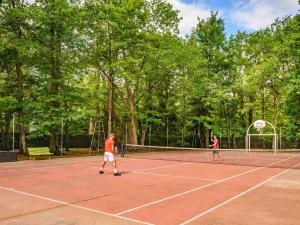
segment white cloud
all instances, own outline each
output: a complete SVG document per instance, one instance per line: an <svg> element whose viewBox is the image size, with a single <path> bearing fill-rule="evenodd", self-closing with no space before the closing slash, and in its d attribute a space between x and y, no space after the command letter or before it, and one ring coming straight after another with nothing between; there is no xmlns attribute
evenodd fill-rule
<svg viewBox="0 0 300 225"><path fill-rule="evenodd" d="M231 17L232 21L240 28L248 29L253 30L258 30L266 27L272 24L277 17L283 17L287 15L294 14L299 10L298 0L238 0L232 10Z"/></svg>
<svg viewBox="0 0 300 225"><path fill-rule="evenodd" d="M208 6L195 2L189 4L182 2L179 0L168 0L166 1L172 4L174 9L179 10L179 17L183 17L179 25L180 34L181 36L185 36L186 34L190 34L192 30L192 28L196 26L198 21L197 18L208 18L210 14L211 9L208 8Z"/></svg>

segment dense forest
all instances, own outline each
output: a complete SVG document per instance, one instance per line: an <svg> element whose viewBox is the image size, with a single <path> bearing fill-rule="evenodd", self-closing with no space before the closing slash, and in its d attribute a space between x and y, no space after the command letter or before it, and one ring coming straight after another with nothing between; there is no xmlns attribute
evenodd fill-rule
<svg viewBox="0 0 300 225"><path fill-rule="evenodd" d="M182 145L197 147L208 147L212 132L224 138L235 148L238 139L244 139L247 127L256 119L263 119L272 123L285 140L299 145L300 133L300 15L278 18L270 27L250 33L241 31L234 35L226 36L223 19L215 11L206 19L199 18L198 23L190 35L183 37L179 34L178 26L180 21L177 11L173 9L172 5L162 0L0 0L0 149L11 149L13 122L14 116L17 136L16 144L22 153L26 153L26 147L32 140L46 137L50 147L58 145L63 121L65 140L68 145L71 136L82 135L89 137L96 121L103 121L105 133L115 132L120 141L124 141L125 133L128 142L133 144Z"/></svg>

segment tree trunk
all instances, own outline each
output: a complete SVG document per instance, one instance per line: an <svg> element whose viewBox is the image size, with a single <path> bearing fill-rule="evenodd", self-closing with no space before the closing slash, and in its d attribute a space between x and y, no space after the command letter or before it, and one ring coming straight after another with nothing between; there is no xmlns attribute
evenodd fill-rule
<svg viewBox="0 0 300 225"><path fill-rule="evenodd" d="M202 147L202 142L201 137L200 128L198 125L197 130L197 135L199 142L199 147ZM197 146L197 140L195 146L196 148Z"/></svg>
<svg viewBox="0 0 300 225"><path fill-rule="evenodd" d="M227 144L228 148L231 148L231 135L229 133L227 137L228 141L228 146Z"/></svg>
<svg viewBox="0 0 300 225"><path fill-rule="evenodd" d="M200 147L203 148L205 147L205 129L202 123L199 127L199 135Z"/></svg>
<svg viewBox="0 0 300 225"><path fill-rule="evenodd" d="M246 117L244 113L241 113L240 117L241 115L242 128L243 126L246 130L247 128L247 124ZM240 108L243 109L244 107L243 95L240 99Z"/></svg>
<svg viewBox="0 0 300 225"><path fill-rule="evenodd" d="M251 109L249 109L248 114L248 123L247 127L248 127L252 124L253 118L253 110Z"/></svg>
<svg viewBox="0 0 300 225"><path fill-rule="evenodd" d="M109 137L109 135L112 131L112 125L113 107L113 92L114 76L114 72L112 68L112 62L113 58L112 47L111 28L109 24L107 24L107 30L108 28L107 34L109 39L108 44L108 63L110 67L109 71L108 72L108 103L107 108L108 112L107 125L107 137Z"/></svg>
<svg viewBox="0 0 300 225"><path fill-rule="evenodd" d="M210 134L209 129L205 128L205 146L203 147L208 148L209 147L209 143L210 139L209 141L210 138Z"/></svg>
<svg viewBox="0 0 300 225"><path fill-rule="evenodd" d="M2 127L2 123L0 127L1 136L2 142L1 140L2 145L2 149L0 150L5 151L6 149L5 144L6 142L4 141L8 138L5 138L4 125Z"/></svg>
<svg viewBox="0 0 300 225"><path fill-rule="evenodd" d="M17 112L19 120L19 141L20 145L19 152L25 154L27 153L26 145L24 120L23 101L23 82L21 66L22 66L20 57L20 53L16 48L15 50L15 58L16 62L15 67L16 70L17 90L18 91L17 96L18 104L19 104ZM22 38L22 31L19 23L16 20L15 32L19 40L23 39ZM19 7L20 2L18 1L12 1L12 4L13 8Z"/></svg>
<svg viewBox="0 0 300 225"><path fill-rule="evenodd" d="M65 136L64 143L65 141L64 146L66 151L69 151L69 134L68 123L66 123L65 126Z"/></svg>
<svg viewBox="0 0 300 225"><path fill-rule="evenodd" d="M137 137L136 123L135 118L135 112L134 97L130 90L128 88L127 92L128 94L128 98L130 109L129 121L130 123L130 132L131 144L138 144Z"/></svg>
<svg viewBox="0 0 300 225"><path fill-rule="evenodd" d="M236 149L236 138L234 134L233 133L232 139L233 137L233 148Z"/></svg>
<svg viewBox="0 0 300 225"><path fill-rule="evenodd" d="M2 145L2 149L0 148L2 150L7 151L12 149L12 141L9 131L10 133L10 123L12 119L10 113L4 113L2 119L3 119L3 123L0 124L0 130L2 138L2 142L1 140Z"/></svg>
<svg viewBox="0 0 300 225"><path fill-rule="evenodd" d="M12 118L9 114L7 117L6 115L4 127L5 128L4 133L5 131L5 136L8 137L4 140L6 140L5 147L6 145L6 149L11 150L12 148L12 143L10 137L9 139L10 135L10 123ZM10 147L11 145L11 149Z"/></svg>
<svg viewBox="0 0 300 225"><path fill-rule="evenodd" d="M58 140L58 135L56 133L52 133L51 135L50 133L49 140L49 147L51 148L55 148L59 147Z"/></svg>
<svg viewBox="0 0 300 225"><path fill-rule="evenodd" d="M27 154L27 150L26 143L25 135L24 120L24 115L23 111L19 111L18 116L19 114L19 143L20 147L19 148L19 152L23 154Z"/></svg>
<svg viewBox="0 0 300 225"><path fill-rule="evenodd" d="M140 144L143 145L145 144L146 130L144 127L142 128L141 137Z"/></svg>
<svg viewBox="0 0 300 225"><path fill-rule="evenodd" d="M112 119L113 103L113 79L111 76L109 80L108 78L108 104L107 111L108 115L107 124L107 137L109 137L109 135L112 131Z"/></svg>
<svg viewBox="0 0 300 225"><path fill-rule="evenodd" d="M25 131L24 120L23 101L23 83L21 65L20 60L20 56L18 50L16 53L16 67L17 85L18 95L17 97L19 105L17 112L18 116L19 128L19 143L20 147L19 148L19 152L23 154L27 154L26 146Z"/></svg>
<svg viewBox="0 0 300 225"><path fill-rule="evenodd" d="M274 127L277 128L278 120L280 117L279 118L280 113L279 115L280 103L280 96L279 94L275 96L274 99Z"/></svg>
<svg viewBox="0 0 300 225"><path fill-rule="evenodd" d="M61 86L61 71L62 45L62 35L61 33L57 27L58 25L55 20L53 20L50 26L50 33L51 37L50 44L50 59L51 71L50 90L50 97L54 99L53 100L50 104L50 112L54 114L54 118L52 119L59 119L60 121L59 115L56 111L60 108L59 95L59 89ZM50 131L49 147L51 148L55 148L59 147L58 141L58 137L57 133L58 131L58 127L53 127ZM55 6L53 1L51 6L54 11Z"/></svg>
<svg viewBox="0 0 300 225"><path fill-rule="evenodd" d="M262 92L263 90L262 95L261 108L262 118L264 121L265 117L265 97L264 90L263 88ZM263 135L262 137L263 143L262 141L263 147L261 148L265 149L266 147L265 139Z"/></svg>
<svg viewBox="0 0 300 225"><path fill-rule="evenodd" d="M94 120L90 119L88 131L88 135L93 135L94 130L94 126L93 121Z"/></svg>
<svg viewBox="0 0 300 225"><path fill-rule="evenodd" d="M261 108L262 118L264 121L265 117L265 97L264 90L263 88L262 97Z"/></svg>

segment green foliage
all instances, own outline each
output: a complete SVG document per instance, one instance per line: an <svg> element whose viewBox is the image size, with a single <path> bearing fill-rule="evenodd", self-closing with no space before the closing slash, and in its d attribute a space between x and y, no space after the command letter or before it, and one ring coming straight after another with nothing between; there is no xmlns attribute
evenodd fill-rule
<svg viewBox="0 0 300 225"><path fill-rule="evenodd" d="M77 1L59 0L13 1L3 0L0 5L0 96L1 132L8 133L13 113L23 111L27 138L46 136L59 138L62 120L69 135L88 134L89 123L100 119L106 121L105 129L111 124L113 129L120 136L124 135L126 123L130 124L130 135L136 134L138 143L144 143L151 127L153 132L163 137L167 127L175 134L173 144L179 143L183 134L188 142L197 130L198 145L205 146L209 140L211 131L223 137L232 136L242 138L247 127L256 119L264 119L275 125L277 129L281 128L284 139L299 140L300 136L300 77L299 15L278 19L269 27L249 34L241 32L226 39L224 28L224 20L214 11L208 19L200 19L189 37L183 38L178 35L178 26L180 19L170 3L163 0L131 0L119 1L95 0ZM16 65L21 67L22 88L17 86Z"/></svg>

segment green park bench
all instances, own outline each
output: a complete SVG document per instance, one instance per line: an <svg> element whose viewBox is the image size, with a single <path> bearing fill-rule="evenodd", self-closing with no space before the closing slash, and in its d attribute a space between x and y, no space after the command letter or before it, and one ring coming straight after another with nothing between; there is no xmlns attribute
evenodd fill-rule
<svg viewBox="0 0 300 225"><path fill-rule="evenodd" d="M52 157L50 156L54 154L50 152L48 147L29 147L28 150L28 154L29 152L30 159L35 159L35 156L49 156L49 159Z"/></svg>

